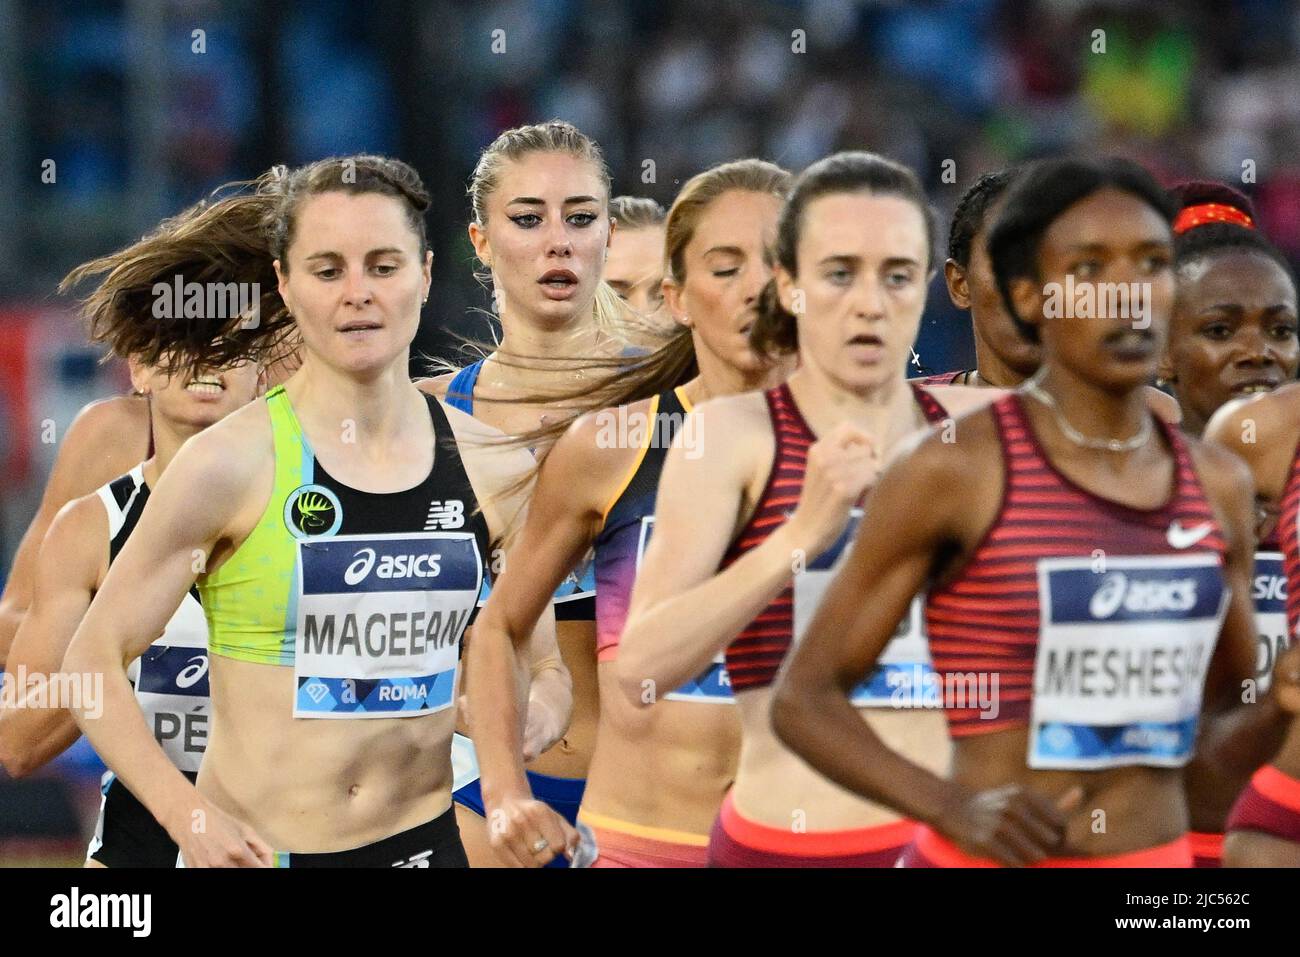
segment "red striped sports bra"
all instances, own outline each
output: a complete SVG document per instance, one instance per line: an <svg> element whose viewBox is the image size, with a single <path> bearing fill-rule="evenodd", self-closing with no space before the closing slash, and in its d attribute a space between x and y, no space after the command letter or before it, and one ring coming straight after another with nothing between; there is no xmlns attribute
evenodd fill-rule
<svg viewBox="0 0 1300 957"><path fill-rule="evenodd" d="M1067 478L1050 463L1026 416L1022 397L1014 392L991 405L1002 450L1004 486L1001 510L966 564L952 581L930 590L925 609L926 630L952 736L959 737L1030 726L1030 767L1087 768L1131 764L1175 766L1185 763L1194 740L1203 682L1227 605L1228 591L1222 572L1227 545L1195 471L1187 445L1177 430L1156 419L1176 459L1174 491L1167 503L1153 510L1138 510L1094 495Z"/></svg>
<svg viewBox="0 0 1300 957"><path fill-rule="evenodd" d="M776 445L773 462L765 488L750 519L726 553L720 566L724 569L761 544L795 511L802 490L808 450L816 439L785 384L765 392ZM793 639L796 628L795 589L793 580L727 647L726 665L734 692L770 686ZM936 424L949 416L936 398L917 384L908 382L927 422ZM829 569L851 539L857 523L852 521L836 543L809 565L809 572L802 573L811 579L813 568ZM807 617L800 612L801 623Z"/></svg>

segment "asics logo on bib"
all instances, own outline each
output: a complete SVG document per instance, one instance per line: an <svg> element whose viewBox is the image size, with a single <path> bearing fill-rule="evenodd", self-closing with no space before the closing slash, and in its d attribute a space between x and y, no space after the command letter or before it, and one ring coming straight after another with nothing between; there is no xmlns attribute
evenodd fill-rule
<svg viewBox="0 0 1300 957"><path fill-rule="evenodd" d="M351 587L365 580L373 568L376 578L385 580L415 578L433 578L439 576L441 555L436 553L384 555L376 564L377 552L372 548L364 548L354 553L354 559L344 572L344 582Z"/></svg>
<svg viewBox="0 0 1300 957"><path fill-rule="evenodd" d="M1183 528L1179 520L1174 520L1167 530L1167 541L1172 548L1183 550L1193 545L1210 533L1213 526L1209 523L1204 523L1188 528Z"/></svg>
<svg viewBox="0 0 1300 957"><path fill-rule="evenodd" d="M1130 578L1123 572L1114 572L1105 576L1103 583L1092 596L1089 606L1090 615L1096 619L1109 619L1122 608L1130 613L1156 614L1166 612L1184 612L1196 606L1196 580L1192 578L1174 579L1164 577L1145 579Z"/></svg>
<svg viewBox="0 0 1300 957"><path fill-rule="evenodd" d="M175 681L177 686L183 689L191 687L205 675L208 669L208 660L206 655L198 655L189 659L189 663L177 675Z"/></svg>
<svg viewBox="0 0 1300 957"><path fill-rule="evenodd" d="M1286 579L1282 576L1270 574L1255 575L1253 586L1252 598L1254 602L1275 601L1284 601L1286 597Z"/></svg>

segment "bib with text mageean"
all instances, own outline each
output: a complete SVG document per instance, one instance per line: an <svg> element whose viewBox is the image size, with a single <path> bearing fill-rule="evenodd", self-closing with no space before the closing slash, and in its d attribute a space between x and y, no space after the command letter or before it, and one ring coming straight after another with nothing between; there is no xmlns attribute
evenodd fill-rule
<svg viewBox="0 0 1300 957"><path fill-rule="evenodd" d="M676 690L663 696L668 700L723 704L735 704L729 677L725 665L725 651L720 651L706 669L693 679L689 680ZM635 568L639 572L654 524L654 515L642 516Z"/></svg>
<svg viewBox="0 0 1300 957"><path fill-rule="evenodd" d="M1180 556L1109 557L1101 570L1092 558L1041 559L1037 562L1041 621L1035 666L1027 764L1033 769L1090 769L1137 765L1179 768L1189 760L1196 737L1204 682L1230 597L1217 554Z"/></svg>
<svg viewBox="0 0 1300 957"><path fill-rule="evenodd" d="M164 636L153 643L128 668L127 675L134 685L137 701L158 743L179 770L197 774L207 741L209 710L208 652L206 642L207 624L200 604L187 594L169 622Z"/></svg>
<svg viewBox="0 0 1300 957"><path fill-rule="evenodd" d="M1258 646L1257 669L1257 693L1264 694L1271 685L1272 671L1278 657L1290 644L1286 619L1286 576L1281 552L1256 552L1252 590Z"/></svg>
<svg viewBox="0 0 1300 957"><path fill-rule="evenodd" d="M850 700L855 707L940 707L937 695L933 702L924 701L924 695L938 686L937 676L933 672L923 627L924 596L917 596L910 603L907 614L882 652L873 671L854 689ZM794 645L798 644L817 610L831 581L839 571L863 513L860 508L851 510L850 522L835 543L794 577Z"/></svg>
<svg viewBox="0 0 1300 957"><path fill-rule="evenodd" d="M482 581L483 567L477 541L472 533L435 531L377 535L362 534L302 539L297 542L299 579L296 592L295 718L355 718L404 717L434 713L452 706L460 639L475 609Z"/></svg>

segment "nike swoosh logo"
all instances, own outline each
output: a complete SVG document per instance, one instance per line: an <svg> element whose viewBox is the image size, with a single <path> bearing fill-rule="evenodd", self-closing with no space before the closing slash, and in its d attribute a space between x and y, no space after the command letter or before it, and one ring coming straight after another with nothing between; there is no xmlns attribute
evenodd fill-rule
<svg viewBox="0 0 1300 957"><path fill-rule="evenodd" d="M1204 523L1190 528L1184 529L1179 522L1175 521L1169 527L1167 531L1167 539L1170 546L1176 549L1185 549L1196 543L1210 533L1213 526L1209 523Z"/></svg>

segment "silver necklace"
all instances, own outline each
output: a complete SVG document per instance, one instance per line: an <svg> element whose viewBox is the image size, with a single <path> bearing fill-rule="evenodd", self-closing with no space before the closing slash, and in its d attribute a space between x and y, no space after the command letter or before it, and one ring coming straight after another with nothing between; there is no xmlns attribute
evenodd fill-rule
<svg viewBox="0 0 1300 957"><path fill-rule="evenodd" d="M1134 436L1128 439L1099 439L1086 436L1071 425L1059 408L1054 398L1040 387L1036 376L1025 382L1024 387L1025 392L1044 404L1052 413L1060 430L1072 443L1085 448L1115 452L1126 452L1135 450L1145 445L1153 432L1150 413L1144 417L1142 425Z"/></svg>

